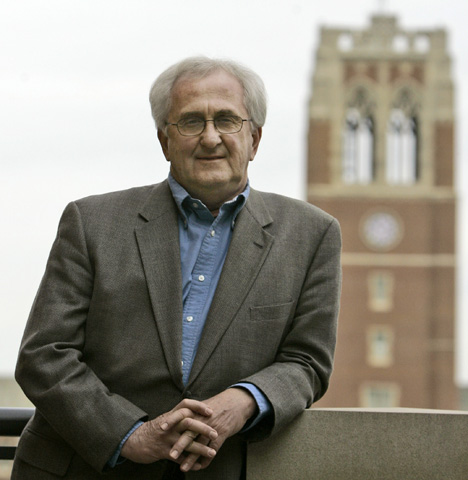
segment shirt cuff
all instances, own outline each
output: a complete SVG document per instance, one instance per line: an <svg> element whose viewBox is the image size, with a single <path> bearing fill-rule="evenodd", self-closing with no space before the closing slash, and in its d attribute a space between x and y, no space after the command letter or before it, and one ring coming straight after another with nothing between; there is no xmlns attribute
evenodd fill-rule
<svg viewBox="0 0 468 480"><path fill-rule="evenodd" d="M246 382L241 382L230 387L231 388L241 388L245 389L251 393L255 400L257 405L258 411L257 415L250 418L239 433L243 433L251 429L263 419L272 413L273 408L270 402L264 394L254 385L250 383Z"/></svg>
<svg viewBox="0 0 468 480"><path fill-rule="evenodd" d="M129 430L129 431L122 440L110 460L108 461L107 466L111 468L113 468L117 465L124 462L125 458L121 457L120 454L124 444L133 433L133 432L141 426L145 422L139 421Z"/></svg>

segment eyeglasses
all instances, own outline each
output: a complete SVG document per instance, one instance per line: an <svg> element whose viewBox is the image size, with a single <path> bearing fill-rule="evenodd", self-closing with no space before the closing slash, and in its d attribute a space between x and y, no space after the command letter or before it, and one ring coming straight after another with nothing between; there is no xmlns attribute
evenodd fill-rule
<svg viewBox="0 0 468 480"><path fill-rule="evenodd" d="M222 134L231 134L238 133L242 128L244 122L252 120L250 119L243 119L240 117L233 115L220 115L213 119L208 119L206 120L200 117L194 116L185 117L176 123L171 123L167 122L166 125L175 125L182 136L193 136L200 135L205 130L207 122L213 122L216 130Z"/></svg>

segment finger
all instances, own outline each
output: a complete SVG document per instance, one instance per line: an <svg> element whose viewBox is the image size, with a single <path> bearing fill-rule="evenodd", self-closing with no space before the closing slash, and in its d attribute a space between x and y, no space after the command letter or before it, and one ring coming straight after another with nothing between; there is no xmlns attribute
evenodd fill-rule
<svg viewBox="0 0 468 480"><path fill-rule="evenodd" d="M193 417L194 413L190 409L186 408L180 408L182 409L173 410L164 415L164 419L161 419L160 428L164 431L171 429L182 421L187 418Z"/></svg>
<svg viewBox="0 0 468 480"><path fill-rule="evenodd" d="M216 455L216 450L209 446L210 438L203 436L198 437L197 433L192 431L186 431L180 436L178 440L171 449L170 454L171 458L178 459L183 451L196 455L196 457L200 456L212 458ZM192 460L196 460L196 458L192 458ZM200 441L197 439L200 438Z"/></svg>
<svg viewBox="0 0 468 480"><path fill-rule="evenodd" d="M195 442L189 447L191 452L180 462L181 466L181 470L186 472L190 470L197 471L209 465L213 459L215 455L210 454L204 456L202 447L209 448L207 444L210 444L210 439L204 436L199 436Z"/></svg>
<svg viewBox="0 0 468 480"><path fill-rule="evenodd" d="M182 460L180 464L182 466L180 467L182 471L187 472L191 470L197 471L205 467L201 466L204 464L205 466L209 465L217 453L213 449L209 449L213 452L208 456L204 456L197 453L189 453L184 460ZM206 446L201 445L194 441L193 447L198 446L196 447L210 448Z"/></svg>
<svg viewBox="0 0 468 480"><path fill-rule="evenodd" d="M190 399L185 399L176 406L176 407L165 415L160 424L161 429L164 431L168 430L173 427L186 418L191 418L197 413L203 416L208 417L213 413L212 409L202 402Z"/></svg>
<svg viewBox="0 0 468 480"><path fill-rule="evenodd" d="M187 430L183 433L172 447L170 453L171 458L176 459L180 456L183 451L193 444L194 440L197 438L198 434L192 431Z"/></svg>
<svg viewBox="0 0 468 480"><path fill-rule="evenodd" d="M181 464L180 469L181 471L186 472L192 470L196 471L201 469L201 465L197 460L199 459L199 455L195 454L189 454Z"/></svg>
<svg viewBox="0 0 468 480"><path fill-rule="evenodd" d="M179 408L189 408L192 412L200 414L204 416L210 416L213 412L212 408L203 402L192 399L185 399L177 405L174 409L175 410Z"/></svg>
<svg viewBox="0 0 468 480"><path fill-rule="evenodd" d="M201 436L197 437L197 443L201 443L205 445L209 445L209 447L218 452L226 439L220 435L217 439L211 440L205 437ZM205 455L200 455L196 463L199 464L199 469L204 469L210 464L214 457L212 457ZM192 466L192 470L194 469Z"/></svg>
<svg viewBox="0 0 468 480"><path fill-rule="evenodd" d="M217 452L209 444L209 438L206 442L199 442L198 439L187 446L185 452L187 455L194 455L198 457L205 457L210 459L214 458ZM205 438L204 436L199 438Z"/></svg>
<svg viewBox="0 0 468 480"><path fill-rule="evenodd" d="M203 435L207 437L211 440L215 440L218 436L217 432L214 428L207 424L203 420L199 420L191 418L184 418L175 428L176 431L182 434L188 432L188 436L194 436L189 432L193 432L195 436L198 435Z"/></svg>

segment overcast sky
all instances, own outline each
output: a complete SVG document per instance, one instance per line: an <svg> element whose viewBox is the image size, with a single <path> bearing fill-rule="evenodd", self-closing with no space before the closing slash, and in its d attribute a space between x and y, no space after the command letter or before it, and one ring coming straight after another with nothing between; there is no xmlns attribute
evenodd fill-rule
<svg viewBox="0 0 468 480"><path fill-rule="evenodd" d="M371 14L381 11L398 14L402 26L412 29L444 27L449 30L449 45L456 85L457 137L457 184L460 200L459 254L461 269L460 292L467 292L468 218L466 203L468 188L468 143L466 131L468 112L468 38L466 31L467 0L356 0L352 2L341 0L237 0L229 2L216 0L4 0L0 5L0 198L2 228L0 238L0 323L0 375L13 373L18 347L30 307L39 284L62 210L69 201L87 195L158 182L167 176L168 166L159 148L147 98L150 85L160 72L179 59L196 54L234 58L254 68L264 79L270 97L268 118L259 152L250 169L251 182L257 189L273 191L298 198L305 199L305 150L307 105L320 25L363 28L368 25ZM467 308L462 301L459 310L459 327L460 334L457 379L468 384L468 348Z"/></svg>

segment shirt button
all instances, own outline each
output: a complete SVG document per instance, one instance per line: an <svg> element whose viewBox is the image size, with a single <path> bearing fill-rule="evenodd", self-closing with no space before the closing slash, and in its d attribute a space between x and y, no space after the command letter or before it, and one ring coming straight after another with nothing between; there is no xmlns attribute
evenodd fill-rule
<svg viewBox="0 0 468 480"><path fill-rule="evenodd" d="M200 206L198 204L194 202L195 203L192 203L193 208L197 208L196 209Z"/></svg>
<svg viewBox="0 0 468 480"><path fill-rule="evenodd" d="M186 320L189 322L193 321L193 316L188 316L187 315Z"/></svg>
<svg viewBox="0 0 468 480"><path fill-rule="evenodd" d="M216 236L215 235L215 230L213 230L210 232L212 237Z"/></svg>
<svg viewBox="0 0 468 480"><path fill-rule="evenodd" d="M201 282L203 282L205 279L204 275L199 275L198 280Z"/></svg>

